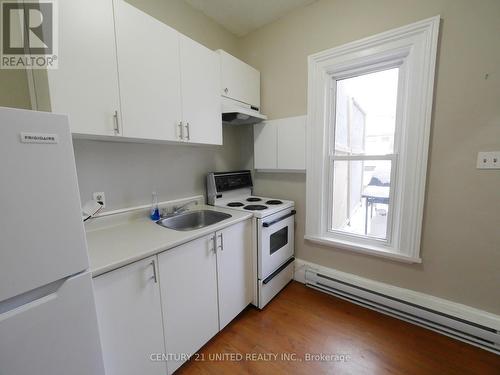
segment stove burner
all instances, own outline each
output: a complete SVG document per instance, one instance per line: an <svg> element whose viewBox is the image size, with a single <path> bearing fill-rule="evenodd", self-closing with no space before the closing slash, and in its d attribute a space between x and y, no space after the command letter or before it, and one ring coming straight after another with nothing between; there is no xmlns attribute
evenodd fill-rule
<svg viewBox="0 0 500 375"><path fill-rule="evenodd" d="M240 202L231 202L227 204L227 206L232 207L239 207L244 206L244 204Z"/></svg>
<svg viewBox="0 0 500 375"><path fill-rule="evenodd" d="M257 202L262 200L261 198L255 197L250 197L246 199L246 201L251 202Z"/></svg>
<svg viewBox="0 0 500 375"><path fill-rule="evenodd" d="M267 207L263 205L248 205L244 207L244 209L252 211L259 210L263 210L267 209Z"/></svg>
<svg viewBox="0 0 500 375"><path fill-rule="evenodd" d="M278 205L283 203L282 201L278 200L270 200L266 201L266 204L273 205Z"/></svg>

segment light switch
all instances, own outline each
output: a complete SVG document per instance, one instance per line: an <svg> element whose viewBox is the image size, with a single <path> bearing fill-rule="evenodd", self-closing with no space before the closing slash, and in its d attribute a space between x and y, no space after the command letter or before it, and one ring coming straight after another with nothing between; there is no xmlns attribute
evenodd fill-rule
<svg viewBox="0 0 500 375"><path fill-rule="evenodd" d="M479 169L500 169L500 151L494 151L490 152L478 152L477 167Z"/></svg>

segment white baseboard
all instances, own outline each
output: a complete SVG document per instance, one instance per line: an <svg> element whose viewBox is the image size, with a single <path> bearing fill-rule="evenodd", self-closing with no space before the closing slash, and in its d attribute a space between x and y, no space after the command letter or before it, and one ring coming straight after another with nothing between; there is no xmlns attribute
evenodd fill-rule
<svg viewBox="0 0 500 375"><path fill-rule="evenodd" d="M390 310L383 307L379 308L376 306L376 302L371 305L366 298L372 291L375 298L372 300L377 300L376 294L380 295L378 303L386 296L395 300L403 301L408 303L422 307L422 313L420 317L429 321L429 313L425 309L468 322L500 331L500 316L468 306L411 290L379 282L312 263L296 258L294 279L299 282L306 284L311 284L306 282L306 270L311 270L319 274L323 274L335 280L333 283L339 282L345 286L344 292L348 290L344 296L345 298L349 293L355 300L358 295L360 304L365 306L399 318L419 324L411 319L405 319L403 315L392 314ZM500 348L498 344L492 348L497 352ZM412 308L411 310L414 315L420 310ZM340 297L342 298L342 291L339 291ZM430 329L438 330L433 328L431 323ZM355 288L360 288L358 293ZM356 303L356 301L350 301Z"/></svg>
<svg viewBox="0 0 500 375"><path fill-rule="evenodd" d="M294 280L299 282L303 284L305 284L305 272L306 266L309 266L313 268L319 269L320 266L313 263L307 262L300 259L296 258L294 263L295 265Z"/></svg>

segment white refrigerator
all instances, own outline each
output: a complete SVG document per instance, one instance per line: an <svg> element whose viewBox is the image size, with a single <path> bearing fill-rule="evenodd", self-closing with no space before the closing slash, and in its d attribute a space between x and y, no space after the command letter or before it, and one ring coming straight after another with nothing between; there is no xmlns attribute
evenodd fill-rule
<svg viewBox="0 0 500 375"><path fill-rule="evenodd" d="M80 203L72 141L67 116L47 113L4 108L0 107L0 375L103 375L104 371L91 276Z"/></svg>

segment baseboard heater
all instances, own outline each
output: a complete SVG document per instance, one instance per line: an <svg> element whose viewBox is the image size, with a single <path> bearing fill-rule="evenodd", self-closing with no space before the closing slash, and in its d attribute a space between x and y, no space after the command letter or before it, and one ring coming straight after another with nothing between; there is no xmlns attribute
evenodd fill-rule
<svg viewBox="0 0 500 375"><path fill-rule="evenodd" d="M335 278L312 269L305 269L305 281L307 286L326 293L331 294L357 304L380 312L424 327L483 348L500 355L500 332L493 328L485 326L457 317L371 290Z"/></svg>

